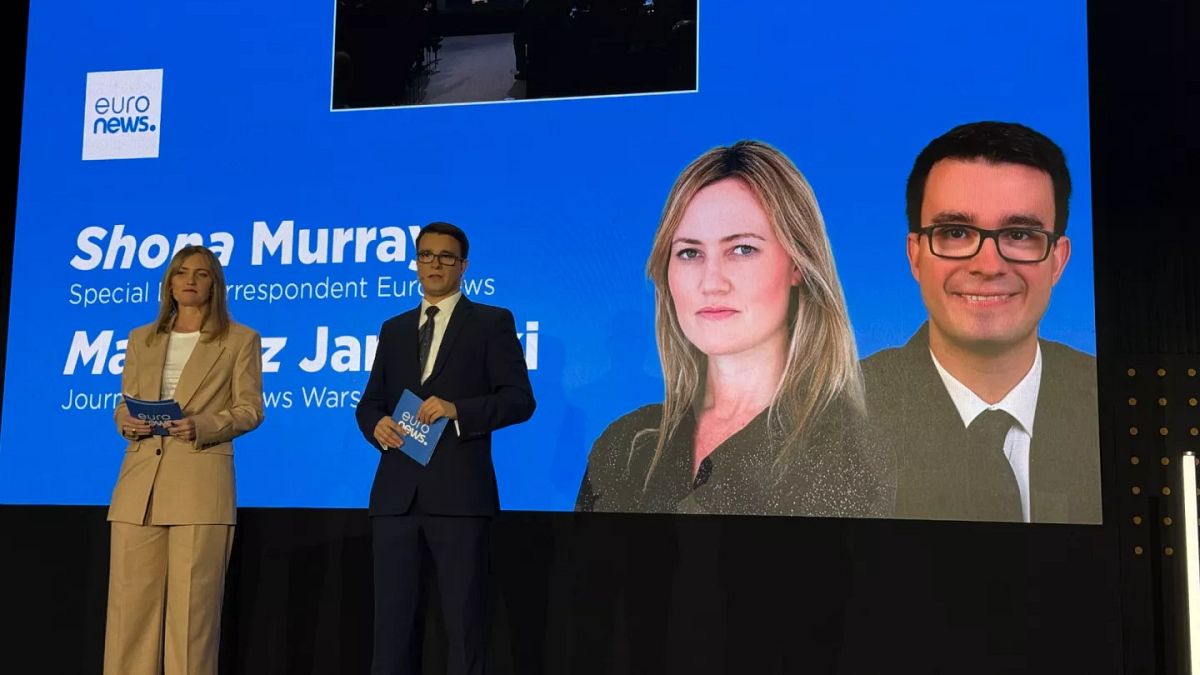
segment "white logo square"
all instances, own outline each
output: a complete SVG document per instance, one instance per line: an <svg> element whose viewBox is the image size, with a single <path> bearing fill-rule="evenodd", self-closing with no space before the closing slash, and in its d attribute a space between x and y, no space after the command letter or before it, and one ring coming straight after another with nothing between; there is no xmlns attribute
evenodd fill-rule
<svg viewBox="0 0 1200 675"><path fill-rule="evenodd" d="M161 126L162 85L163 69L92 72L87 73L82 160L158 158Z"/></svg>

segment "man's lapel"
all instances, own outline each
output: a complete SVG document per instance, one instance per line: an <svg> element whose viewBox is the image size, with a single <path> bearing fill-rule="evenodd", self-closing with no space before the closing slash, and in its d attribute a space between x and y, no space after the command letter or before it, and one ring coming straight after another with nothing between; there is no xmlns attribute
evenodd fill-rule
<svg viewBox="0 0 1200 675"><path fill-rule="evenodd" d="M1029 478L1031 522L1069 522L1082 516L1071 512L1072 503L1086 503L1085 492L1088 482L1080 478L1086 473L1086 465L1080 458L1088 455L1081 447L1087 447L1088 425L1094 423L1095 416L1079 415L1078 411L1087 410L1088 404L1079 391L1072 391L1071 383L1075 379L1068 373L1062 372L1052 350L1043 344L1043 366L1029 454Z"/></svg>
<svg viewBox="0 0 1200 675"><path fill-rule="evenodd" d="M454 345L473 311L473 304L464 295L459 300L453 311L439 347L434 366L426 383L433 381L445 366L453 349Z"/></svg>
<svg viewBox="0 0 1200 675"><path fill-rule="evenodd" d="M414 383L410 386L414 389L420 385L419 342L419 318L421 314L421 304L412 310L399 315L397 319L400 351L393 358L398 358L399 376L399 382ZM397 401L401 392L397 391ZM377 353L376 358L381 358Z"/></svg>
<svg viewBox="0 0 1200 675"><path fill-rule="evenodd" d="M963 518L970 508L968 487L965 481L967 473L966 432L965 427L933 361L929 346L929 326L926 322L903 348L908 364L899 376L908 378L909 400L896 402L909 411L902 422L916 427L908 432L916 442L902 450L900 479L906 488L898 498L907 503L919 504L923 514L933 518Z"/></svg>

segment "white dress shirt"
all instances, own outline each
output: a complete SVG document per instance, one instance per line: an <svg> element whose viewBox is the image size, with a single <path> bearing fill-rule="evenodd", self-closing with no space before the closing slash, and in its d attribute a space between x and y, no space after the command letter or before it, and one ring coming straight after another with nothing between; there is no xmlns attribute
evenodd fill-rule
<svg viewBox="0 0 1200 675"><path fill-rule="evenodd" d="M1021 381L1000 401L995 404L988 404L943 368L936 357L930 352L934 364L961 418L965 429L980 414L986 410L1002 410L1012 416L1016 422L1009 430L1004 440L1004 452L1011 466L1019 487L1022 505L1023 520L1030 523L1029 462L1029 454L1042 370L1042 357L1039 343L1032 367Z"/></svg>
<svg viewBox="0 0 1200 675"><path fill-rule="evenodd" d="M164 364L161 383L160 398L166 400L173 397L180 376L201 335L200 331L185 333L172 331L169 336L166 356Z"/></svg>
<svg viewBox="0 0 1200 675"><path fill-rule="evenodd" d="M434 317L433 335L429 353L421 377L421 382L424 383L430 376L436 362L440 347L452 314L462 295L461 290L452 295L447 297L436 303L430 303L424 298L421 303L418 332L430 318L425 314L429 306L437 306L439 311ZM455 433L461 435L458 420L453 420Z"/></svg>
<svg viewBox="0 0 1200 675"><path fill-rule="evenodd" d="M434 367L442 341L452 314L462 295L460 291L433 304L423 299L421 303L418 331L430 320L426 314L427 309L431 306L437 306L439 311L434 317L433 335L429 353L421 377L421 382L424 383L430 376Z"/></svg>

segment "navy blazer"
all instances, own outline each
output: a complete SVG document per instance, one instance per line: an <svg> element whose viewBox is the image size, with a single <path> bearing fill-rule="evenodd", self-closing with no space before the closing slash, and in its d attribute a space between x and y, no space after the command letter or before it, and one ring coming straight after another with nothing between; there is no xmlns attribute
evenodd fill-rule
<svg viewBox="0 0 1200 675"><path fill-rule="evenodd" d="M367 385L356 409L357 422L366 440L379 450L373 431L381 418L392 414L406 387L423 399L434 395L456 405L458 413L458 432L452 420L447 426L427 466L423 466L398 449L382 452L368 503L370 516L406 514L418 490L423 512L440 515L491 516L500 508L491 450L491 432L528 419L536 408L523 353L517 337L513 315L505 309L472 302L464 296L458 301L448 323L430 376L422 385L418 353L419 306L385 322L381 328L376 355Z"/></svg>
<svg viewBox="0 0 1200 675"><path fill-rule="evenodd" d="M903 347L883 350L862 361L869 412L885 442L891 442L896 452L899 469L896 504L896 517L927 519L976 520L963 477L967 474L966 430L929 354L927 323ZM1043 363L1029 458L1029 478L1031 522L1101 523L1100 466L1095 358L1044 338L1040 341Z"/></svg>

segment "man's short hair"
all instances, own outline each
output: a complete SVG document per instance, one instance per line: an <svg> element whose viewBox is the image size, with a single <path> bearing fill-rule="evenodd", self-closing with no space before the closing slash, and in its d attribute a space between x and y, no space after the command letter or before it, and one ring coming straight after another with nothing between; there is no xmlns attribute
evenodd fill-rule
<svg viewBox="0 0 1200 675"><path fill-rule="evenodd" d="M929 143L916 158L907 183L906 206L909 232L918 232L922 226L920 216L928 175L934 164L943 159L983 160L991 164L1008 163L1024 165L1038 169L1048 174L1053 186L1055 206L1055 232L1060 235L1065 234L1068 215L1068 204L1071 192L1071 181L1064 154L1061 148L1046 136L1024 125L1004 122L982 121L957 126Z"/></svg>
<svg viewBox="0 0 1200 675"><path fill-rule="evenodd" d="M447 222L436 221L428 224L421 229L415 242L419 250L421 238L427 234L439 234L451 236L459 242L461 250L461 258L465 260L468 256L469 245L467 236L461 228Z"/></svg>

